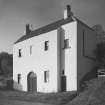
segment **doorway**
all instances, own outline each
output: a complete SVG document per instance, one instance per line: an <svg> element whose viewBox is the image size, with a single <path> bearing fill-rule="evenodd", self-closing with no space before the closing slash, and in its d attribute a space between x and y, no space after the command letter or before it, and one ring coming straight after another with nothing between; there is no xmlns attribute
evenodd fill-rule
<svg viewBox="0 0 105 105"><path fill-rule="evenodd" d="M27 77L27 84L28 92L37 92L37 76L34 72L30 72Z"/></svg>
<svg viewBox="0 0 105 105"><path fill-rule="evenodd" d="M66 91L66 77L67 76L63 75L61 77L61 90L62 92Z"/></svg>

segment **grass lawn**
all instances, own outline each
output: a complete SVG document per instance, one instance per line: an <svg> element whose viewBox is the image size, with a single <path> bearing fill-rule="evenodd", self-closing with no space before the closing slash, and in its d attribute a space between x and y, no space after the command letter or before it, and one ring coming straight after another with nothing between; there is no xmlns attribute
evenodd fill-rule
<svg viewBox="0 0 105 105"><path fill-rule="evenodd" d="M87 88L82 92L80 92L78 96L68 103L65 105L105 105L105 77L101 77L93 79L89 81L87 81L86 85L87 83Z"/></svg>
<svg viewBox="0 0 105 105"><path fill-rule="evenodd" d="M46 93L48 94L42 93L30 93L17 91L5 90L0 90L0 96L2 100L3 98L3 97L8 100L13 100L18 102L16 103L20 102L24 102L23 105L27 102L27 103L31 102L29 103L42 103L47 104L51 105L49 104L58 105L62 105L67 103L75 97L76 97L76 92L69 92L55 93ZM10 105L8 104L1 104L4 105ZM18 105L20 104L15 104ZM14 103L13 105L15 105Z"/></svg>
<svg viewBox="0 0 105 105"><path fill-rule="evenodd" d="M84 82L86 83L86 85L85 90L81 91L77 96L77 93L75 92L68 92L52 93L46 93L48 94L42 93L32 93L17 91L13 90L1 89L0 92L0 105L105 105L105 77L99 77L101 78L96 78L89 81Z"/></svg>
<svg viewBox="0 0 105 105"><path fill-rule="evenodd" d="M40 103L30 102L17 100L13 100L5 98L0 98L0 105L52 105L50 104L46 104Z"/></svg>

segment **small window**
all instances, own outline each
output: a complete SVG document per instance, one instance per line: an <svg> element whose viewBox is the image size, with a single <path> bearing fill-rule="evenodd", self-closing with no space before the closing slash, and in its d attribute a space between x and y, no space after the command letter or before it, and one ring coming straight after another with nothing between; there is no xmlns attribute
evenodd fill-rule
<svg viewBox="0 0 105 105"><path fill-rule="evenodd" d="M18 79L18 84L20 84L21 74L16 75L19 77L17 77Z"/></svg>
<svg viewBox="0 0 105 105"><path fill-rule="evenodd" d="M49 80L49 71L44 71L44 82L48 82Z"/></svg>
<svg viewBox="0 0 105 105"><path fill-rule="evenodd" d="M21 51L21 50L20 48L18 53L20 54L17 56L21 57L22 56Z"/></svg>
<svg viewBox="0 0 105 105"><path fill-rule="evenodd" d="M32 53L32 44L30 47L30 56Z"/></svg>
<svg viewBox="0 0 105 105"><path fill-rule="evenodd" d="M47 51L49 46L48 43L49 45L49 41L45 41L44 50Z"/></svg>
<svg viewBox="0 0 105 105"><path fill-rule="evenodd" d="M64 48L69 48L69 39L65 39L64 42Z"/></svg>
<svg viewBox="0 0 105 105"><path fill-rule="evenodd" d="M62 75L65 75L65 73L63 69L62 71Z"/></svg>

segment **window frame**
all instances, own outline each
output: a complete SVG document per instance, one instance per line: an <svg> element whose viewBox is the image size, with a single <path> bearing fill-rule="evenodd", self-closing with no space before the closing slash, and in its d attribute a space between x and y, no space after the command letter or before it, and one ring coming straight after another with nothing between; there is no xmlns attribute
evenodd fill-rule
<svg viewBox="0 0 105 105"><path fill-rule="evenodd" d="M21 76L21 74L17 74L17 78L18 84L20 84Z"/></svg>
<svg viewBox="0 0 105 105"><path fill-rule="evenodd" d="M18 49L18 57L21 58L22 56L22 49Z"/></svg>
<svg viewBox="0 0 105 105"><path fill-rule="evenodd" d="M49 41L45 41L44 44L44 49L46 52L49 48Z"/></svg>
<svg viewBox="0 0 105 105"><path fill-rule="evenodd" d="M70 44L69 39L64 39L64 49L70 48Z"/></svg>
<svg viewBox="0 0 105 105"><path fill-rule="evenodd" d="M64 68L61 72L61 75L65 75L65 71Z"/></svg>
<svg viewBox="0 0 105 105"><path fill-rule="evenodd" d="M44 83L50 82L49 81L49 71L44 71Z"/></svg>
<svg viewBox="0 0 105 105"><path fill-rule="evenodd" d="M30 55L32 55L32 51L33 47L34 46L30 45Z"/></svg>

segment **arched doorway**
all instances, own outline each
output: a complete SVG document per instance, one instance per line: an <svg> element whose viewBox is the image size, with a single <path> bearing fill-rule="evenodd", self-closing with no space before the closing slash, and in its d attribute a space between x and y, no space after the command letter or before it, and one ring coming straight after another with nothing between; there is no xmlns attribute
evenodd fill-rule
<svg viewBox="0 0 105 105"><path fill-rule="evenodd" d="M28 92L36 92L37 90L37 76L34 72L30 72L27 77L27 84Z"/></svg>

